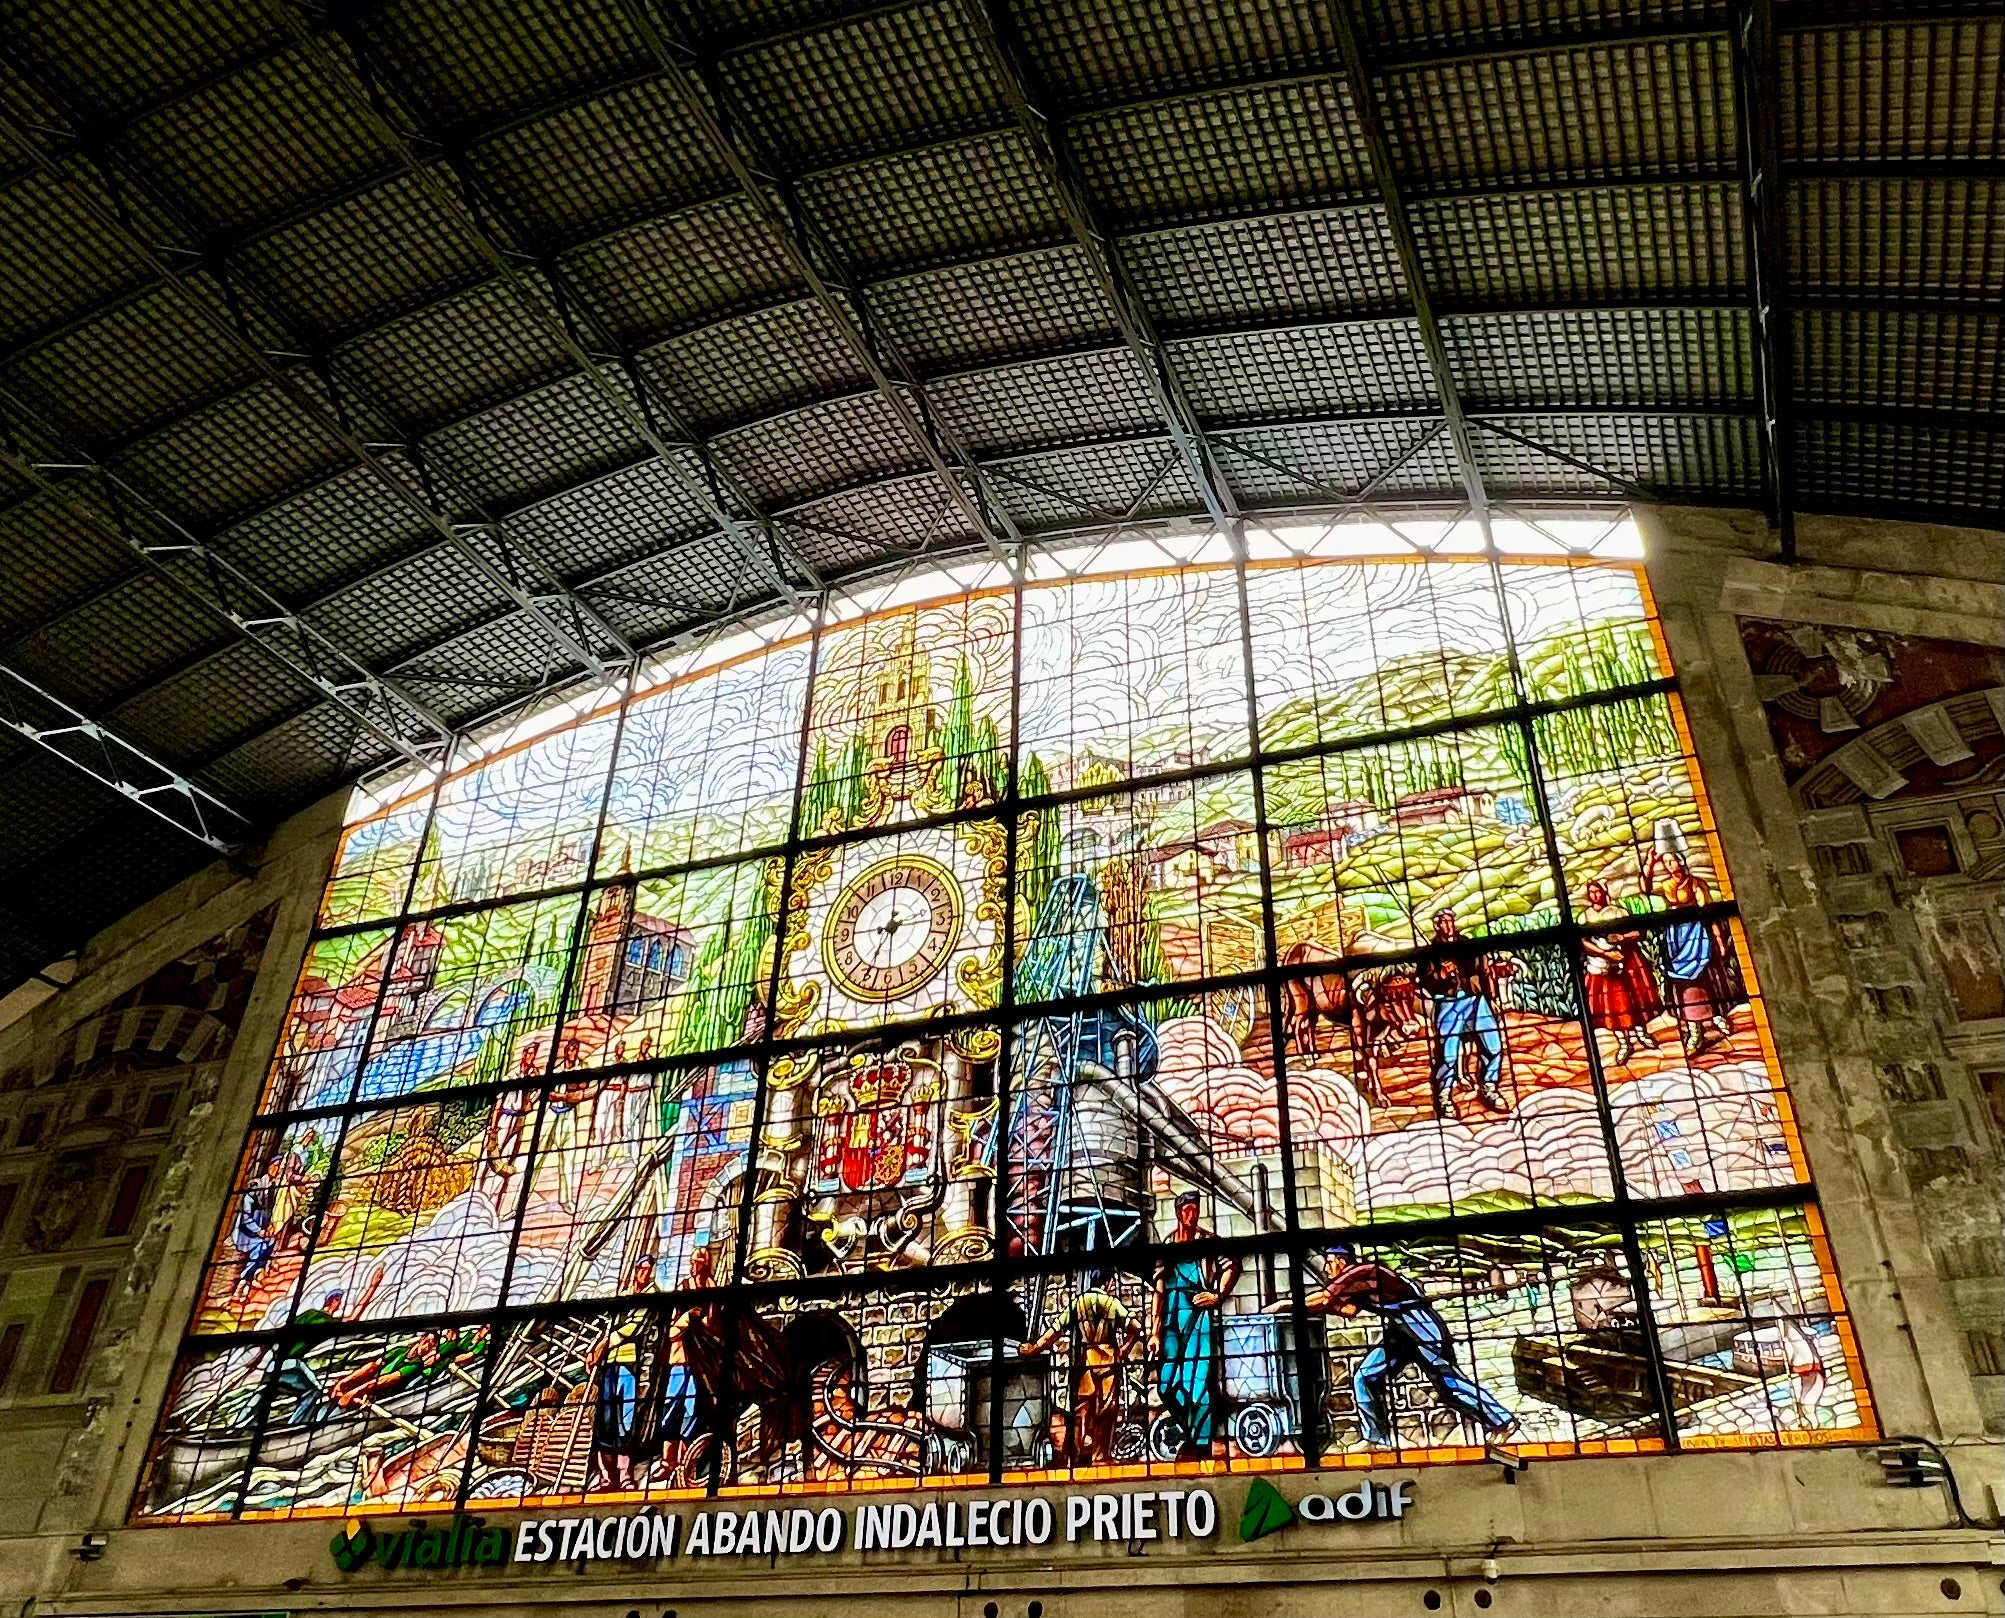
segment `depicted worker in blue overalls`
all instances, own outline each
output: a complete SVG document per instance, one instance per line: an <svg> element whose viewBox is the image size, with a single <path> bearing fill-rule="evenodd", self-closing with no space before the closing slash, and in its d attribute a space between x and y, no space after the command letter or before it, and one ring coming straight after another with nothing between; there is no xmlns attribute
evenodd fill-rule
<svg viewBox="0 0 2005 1618"><path fill-rule="evenodd" d="M1497 1114L1510 1110L1500 1088L1505 1044L1497 1005L1500 983L1517 969L1512 961L1499 957L1446 957L1421 963L1418 973L1421 985L1434 1000L1435 1061L1431 1077L1433 1106L1438 1119L1451 1115L1453 1093L1462 1085L1465 1047L1472 1044L1480 1054L1481 1069L1476 1092L1482 1107ZM1462 939L1454 913L1444 910L1434 917L1434 941L1448 945Z"/></svg>
<svg viewBox="0 0 2005 1618"><path fill-rule="evenodd" d="M1452 1339L1440 1315L1411 1280L1383 1263L1359 1259L1351 1245L1339 1243L1325 1250L1323 1284L1305 1296L1308 1312L1354 1319L1360 1313L1373 1313L1384 1323L1380 1341L1357 1367L1353 1382L1358 1421L1365 1438L1375 1448L1396 1442L1388 1395L1392 1382L1407 1365L1419 1368L1442 1402L1480 1426L1488 1439L1501 1436L1516 1423L1511 1412L1459 1368Z"/></svg>
<svg viewBox="0 0 2005 1618"><path fill-rule="evenodd" d="M1157 1264L1148 1348L1157 1365L1157 1384L1163 1403L1183 1433L1183 1459L1224 1458L1227 1451L1219 1429L1222 1337L1220 1308L1238 1280L1240 1268L1234 1259L1213 1255L1182 1257L1166 1255ZM1175 1198L1175 1226L1167 1240L1174 1245L1207 1240L1211 1234L1199 1223L1199 1196L1187 1190Z"/></svg>

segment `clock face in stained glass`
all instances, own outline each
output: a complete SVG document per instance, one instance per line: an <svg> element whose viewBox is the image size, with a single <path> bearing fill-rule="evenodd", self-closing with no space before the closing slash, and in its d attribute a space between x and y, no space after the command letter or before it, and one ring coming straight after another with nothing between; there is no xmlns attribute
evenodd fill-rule
<svg viewBox="0 0 2005 1618"><path fill-rule="evenodd" d="M933 976L951 954L961 931L963 912L957 881L945 867L922 856L908 854L870 865L843 890L832 907L822 941L824 963L837 984L857 1000L884 1002L904 997Z"/></svg>

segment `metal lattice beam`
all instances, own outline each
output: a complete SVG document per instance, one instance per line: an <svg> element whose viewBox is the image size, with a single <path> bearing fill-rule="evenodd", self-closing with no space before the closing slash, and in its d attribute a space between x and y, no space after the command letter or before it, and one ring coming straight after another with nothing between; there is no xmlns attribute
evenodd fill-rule
<svg viewBox="0 0 2005 1618"><path fill-rule="evenodd" d="M1794 561L1796 553L1794 514L1795 494L1791 335L1782 245L1782 184L1778 47L1771 0L1740 0L1732 40L1732 55L1739 124L1740 162L1755 344L1764 494L1783 560Z"/></svg>
<svg viewBox="0 0 2005 1618"><path fill-rule="evenodd" d="M0 132L47 176L67 189L102 228L118 237L152 272L160 284L173 286L191 312L230 346L308 422L444 538L477 571L541 629L559 653L610 686L637 655L590 607L489 522L457 523L443 511L427 489L415 488L385 463L377 448L351 429L337 394L324 399L302 384L297 371L314 357L313 344L293 334L269 306L260 305L260 318L285 341L283 348L268 348L253 327L243 301L248 289L231 280L222 262L205 266L223 290L228 313L219 313L191 278L206 271L186 248L154 243L142 233L124 203L123 188L108 163L97 169L105 197L83 181L73 161L51 157L36 134L9 109L0 106ZM126 185L193 242L202 239L139 175L129 175ZM323 367L318 373L324 386L333 381ZM394 415L371 403L378 412L394 422Z"/></svg>
<svg viewBox="0 0 2005 1618"><path fill-rule="evenodd" d="M42 496L61 501L91 525L132 552L141 564L201 609L217 617L394 752L423 767L444 759L452 742L452 727L396 682L372 671L116 473L81 451L58 449L59 437L18 397L0 386L0 465ZM103 491L104 504L85 496L84 480L93 481Z"/></svg>
<svg viewBox="0 0 2005 1618"><path fill-rule="evenodd" d="M949 502L995 556L1006 561L1023 539L1011 515L992 492L985 474L935 408L918 373L874 322L866 295L822 229L803 206L791 178L768 167L740 136L730 115L730 99L715 57L701 46L695 29L682 19L658 19L648 0L618 0L620 12L661 67L661 75L746 199L785 250L792 267L871 380L897 422L935 474Z"/></svg>
<svg viewBox="0 0 2005 1618"><path fill-rule="evenodd" d="M1188 399L1145 307L1125 274L1114 233L1102 222L1087 195L1062 114L1036 72L1007 8L996 0L963 0L963 12L969 17L1001 83L1013 113L1058 200L1072 235L1084 253L1175 447L1215 523L1229 527L1241 517L1236 494Z"/></svg>
<svg viewBox="0 0 2005 1618"><path fill-rule="evenodd" d="M226 801L98 720L92 719L17 670L0 663L0 724L225 858L237 854L254 833L254 821Z"/></svg>
<svg viewBox="0 0 2005 1618"><path fill-rule="evenodd" d="M1415 319L1439 397L1446 426L1468 498L1479 519L1486 520L1490 503L1425 273L1425 266L1397 172L1368 58L1352 14L1353 0L1329 0L1327 10L1337 39L1352 104L1406 284Z"/></svg>

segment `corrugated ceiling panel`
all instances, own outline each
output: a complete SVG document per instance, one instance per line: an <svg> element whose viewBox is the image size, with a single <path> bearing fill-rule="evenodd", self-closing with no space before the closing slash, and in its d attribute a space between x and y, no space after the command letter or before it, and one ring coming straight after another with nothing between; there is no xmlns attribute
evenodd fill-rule
<svg viewBox="0 0 2005 1618"><path fill-rule="evenodd" d="M1368 167L1346 91L1336 79L1319 79L1196 95L1084 116L1073 125L1074 143L1089 191L1110 225L1123 229L1363 199L1371 189Z"/></svg>
<svg viewBox="0 0 2005 1618"><path fill-rule="evenodd" d="M641 366L696 434L707 435L734 424L787 410L833 394L860 391L870 387L870 377L827 313L814 301L800 301L765 308L702 327L652 348L641 357Z"/></svg>
<svg viewBox="0 0 2005 1618"><path fill-rule="evenodd" d="M216 548L285 601L307 601L331 591L343 582L388 564L395 557L439 543L437 533L372 474L358 467L307 491L216 536Z"/></svg>
<svg viewBox="0 0 2005 1618"><path fill-rule="evenodd" d="M81 829L97 825L107 808L118 800L112 790L90 781L72 766L39 749L30 749L0 769L0 872L40 863L50 850ZM19 887L9 881L9 896L18 900ZM134 814L144 818L144 812L130 805Z"/></svg>
<svg viewBox="0 0 2005 1618"><path fill-rule="evenodd" d="M1390 318L1173 340L1167 347L1191 403L1202 419L1219 422L1435 407L1436 394L1416 324L1409 319Z"/></svg>
<svg viewBox="0 0 2005 1618"><path fill-rule="evenodd" d="M1799 501L1807 509L1844 510L1861 504L1914 512L1951 510L1994 514L2005 510L2005 430L1989 432L1937 427L1918 417L1897 417L1877 423L1799 420L1796 465Z"/></svg>
<svg viewBox="0 0 2005 1618"><path fill-rule="evenodd" d="M213 232L231 232L335 193L374 173L387 174L395 165L395 149L370 119L366 93L349 62L338 55L300 48L269 58L133 124L117 147L179 215Z"/></svg>
<svg viewBox="0 0 2005 1618"><path fill-rule="evenodd" d="M0 242L35 242L38 250L0 253L0 343L11 347L28 342L153 279L151 270L115 231L99 223L81 196L55 177L30 171L0 189Z"/></svg>
<svg viewBox="0 0 2005 1618"><path fill-rule="evenodd" d="M2005 178L1939 179L1885 179L1791 181L1785 187L1786 241L1791 252L1791 285L1862 296L1914 294L1997 298L2005 282Z"/></svg>
<svg viewBox="0 0 2005 1618"><path fill-rule="evenodd" d="M24 783L6 797L38 805L38 814L18 815L13 801L0 801L0 824L15 824L34 851L27 859L0 859L14 867L5 874L8 911L47 924L38 936L49 941L23 969L42 966L129 911L137 896L151 896L213 861L212 852L143 809L51 758L48 766L64 774L57 783L32 792Z"/></svg>
<svg viewBox="0 0 2005 1618"><path fill-rule="evenodd" d="M250 243L237 254L238 265L292 327L331 340L349 337L485 276L487 264L460 223L421 176L406 173Z"/></svg>
<svg viewBox="0 0 2005 1618"><path fill-rule="evenodd" d="M795 35L726 59L722 74L743 128L757 148L789 174L831 165L929 140L1007 124L1008 106L956 0L921 0L918 4Z"/></svg>
<svg viewBox="0 0 2005 1618"><path fill-rule="evenodd" d="M561 658L545 632L523 612L511 612L493 617L399 664L398 672L415 682L429 681L438 686L461 681L483 709L491 709L514 688L526 688L562 670Z"/></svg>
<svg viewBox="0 0 2005 1618"><path fill-rule="evenodd" d="M2001 376L2005 362L2005 314L1823 309L1794 312L1793 376L1797 397L1822 403L1877 405L1899 410L1945 409L2005 413Z"/></svg>
<svg viewBox="0 0 2005 1618"><path fill-rule="evenodd" d="M614 0L569 0L562 5L539 0L488 0L475 9L447 0L400 0L368 9L365 22L377 57L394 71L397 84L434 125L459 134L643 68L648 62L640 42L626 25Z"/></svg>
<svg viewBox="0 0 2005 1618"><path fill-rule="evenodd" d="M276 45L285 35L277 20L249 0L163 0L136 8L117 0L66 0L36 9L32 28L16 25L14 50L29 73L50 83L65 99L107 122L128 117Z"/></svg>
<svg viewBox="0 0 2005 1618"><path fill-rule="evenodd" d="M2005 154L2005 17L1903 21L1894 17L1781 37L1779 81L1783 99L1782 136L1785 157L1809 161L1968 157L1996 159Z"/></svg>
<svg viewBox="0 0 2005 1618"><path fill-rule="evenodd" d="M539 496L549 495L647 453L646 441L587 377L574 375L430 434L422 445L431 462L477 502L502 509ZM624 378L610 371L606 379L631 402Z"/></svg>
<svg viewBox="0 0 2005 1618"><path fill-rule="evenodd" d="M260 379L206 409L173 422L114 457L114 469L143 489L157 506L204 532L250 513L353 465L353 456L277 385ZM311 397L323 397L309 378L300 379Z"/></svg>
<svg viewBox="0 0 2005 1618"><path fill-rule="evenodd" d="M906 436L883 398L875 393L832 401L759 422L717 438L712 449L769 509L789 505L850 483L914 469L922 460L921 450Z"/></svg>
<svg viewBox="0 0 2005 1618"><path fill-rule="evenodd" d="M1418 185L1465 186L1507 179L1583 180L1668 174L1731 173L1736 159L1733 83L1727 40L1709 36L1508 56L1390 71L1382 82L1390 135L1402 175Z"/></svg>
<svg viewBox="0 0 2005 1618"><path fill-rule="evenodd" d="M1218 431L1210 436L1220 448L1224 472L1247 503L1266 506L1354 497L1371 484L1377 494L1417 487L1438 491L1458 491L1458 475L1444 439L1434 442L1442 427L1438 420L1288 424Z"/></svg>
<svg viewBox="0 0 2005 1618"><path fill-rule="evenodd" d="M950 503L937 477L929 472L849 490L798 507L791 515L790 532L802 556L826 581L873 567L889 553L910 553L962 546L976 541L956 506Z"/></svg>
<svg viewBox="0 0 2005 1618"><path fill-rule="evenodd" d="M442 544L379 571L314 604L304 615L336 642L371 666L379 667L490 617L509 606L509 598L458 552Z"/></svg>
<svg viewBox="0 0 2005 1618"><path fill-rule="evenodd" d="M1376 204L1210 223L1130 236L1118 248L1134 285L1160 332L1256 324L1286 319L1390 310L1405 303L1405 290L1382 207Z"/></svg>
<svg viewBox="0 0 2005 1618"><path fill-rule="evenodd" d="M158 424L192 401L212 397L253 374L250 362L197 312L202 306L227 322L227 312L210 279L197 276L183 287L168 285L113 310L5 367L5 378L28 394L44 415L62 429L98 443L123 438Z"/></svg>
<svg viewBox="0 0 2005 1618"><path fill-rule="evenodd" d="M1415 203L1412 212L1428 285L1443 305L1598 302L1629 299L1647 302L1672 297L1731 297L1746 289L1745 230L1737 184L1671 185L1630 186L1482 197L1462 196Z"/></svg>
<svg viewBox="0 0 2005 1618"><path fill-rule="evenodd" d="M351 377L386 405L406 431L424 432L519 394L572 368L570 358L546 321L524 306L510 289L499 283L488 284L428 307L341 347L335 359L339 379Z"/></svg>
<svg viewBox="0 0 2005 1618"><path fill-rule="evenodd" d="M46 620L67 605L84 599L143 566L136 556L117 536L107 509L103 524L92 523L76 511L71 499L88 495L94 502L98 497L93 483L85 482L68 495L31 495L0 508L0 574L8 583L0 593L0 638Z"/></svg>
<svg viewBox="0 0 2005 1618"><path fill-rule="evenodd" d="M612 625L632 641L647 644L681 627L726 615L745 599L771 593L761 576L750 574L745 556L723 536L710 536L649 557L594 582L590 598Z"/></svg>
<svg viewBox="0 0 2005 1618"><path fill-rule="evenodd" d="M1328 6L1309 0L1108 0L1091 8L1069 0L1012 0L1011 7L1040 77L1055 87L1067 106L1101 105L1153 92L1217 86L1237 80L1334 68L1339 60Z"/></svg>
<svg viewBox="0 0 2005 1618"><path fill-rule="evenodd" d="M519 238L546 248L558 247L642 217L720 195L731 188L730 172L704 140L684 101L663 81L652 79L610 90L606 95L496 135L468 154L474 169L492 189Z"/></svg>
<svg viewBox="0 0 2005 1618"><path fill-rule="evenodd" d="M165 670L228 643L236 633L217 616L192 609L185 597L162 577L150 571L131 576L43 623L7 647L7 660L85 712L97 712L153 680Z"/></svg>
<svg viewBox="0 0 2005 1618"><path fill-rule="evenodd" d="M121 702L104 715L123 734L180 768L199 772L204 762L232 749L248 737L320 701L318 693L303 680L276 664L261 648L240 639L224 642L214 654L188 669Z"/></svg>
<svg viewBox="0 0 2005 1618"><path fill-rule="evenodd" d="M974 455L1016 453L1076 440L1128 436L1162 430L1164 423L1131 352L1125 347L1033 361L1020 365L938 378L928 384L928 393L940 416Z"/></svg>
<svg viewBox="0 0 2005 1618"><path fill-rule="evenodd" d="M658 459L649 459L548 499L510 518L507 528L562 578L584 578L627 562L663 544L688 539L711 525L704 508Z"/></svg>
<svg viewBox="0 0 2005 1618"><path fill-rule="evenodd" d="M870 277L970 256L1018 249L1064 239L1068 230L1056 198L1020 132L1012 129L822 171L801 181L799 195L853 274Z"/></svg>
<svg viewBox="0 0 2005 1618"><path fill-rule="evenodd" d="M1751 402L1755 387L1750 314L1742 307L1498 314L1447 318L1442 334L1463 403L1472 408L1504 408L1526 404L1579 405L1733 405Z"/></svg>
<svg viewBox="0 0 2005 1618"><path fill-rule="evenodd" d="M985 359L1017 356L1118 339L1118 327L1082 248L1070 244L999 259L946 267L876 284L868 294L875 317L908 360L923 371L968 366Z"/></svg>
<svg viewBox="0 0 2005 1618"><path fill-rule="evenodd" d="M1394 57L1406 50L1476 48L1540 39L1561 43L1604 29L1657 27L1670 31L1702 24L1724 27L1730 18L1729 0L1361 0L1366 30L1383 57Z"/></svg>
<svg viewBox="0 0 2005 1618"><path fill-rule="evenodd" d="M204 781L237 802L300 805L353 778L381 756L382 744L372 736L361 734L353 718L331 705L323 704L293 716L265 734L245 742L213 761L203 772Z"/></svg>
<svg viewBox="0 0 2005 1618"><path fill-rule="evenodd" d="M792 297L803 290L783 246L744 198L732 198L640 224L563 256L571 280L619 340L631 348L733 310Z"/></svg>
<svg viewBox="0 0 2005 1618"><path fill-rule="evenodd" d="M1182 461L1166 437L1128 443L1081 446L993 463L992 484L1001 500L1025 530L1070 528L1129 517L1192 513L1203 510L1203 501Z"/></svg>

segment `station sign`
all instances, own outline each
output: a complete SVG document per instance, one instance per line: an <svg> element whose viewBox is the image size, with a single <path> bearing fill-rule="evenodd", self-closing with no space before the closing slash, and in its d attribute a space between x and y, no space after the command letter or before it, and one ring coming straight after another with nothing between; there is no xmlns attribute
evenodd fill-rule
<svg viewBox="0 0 2005 1618"><path fill-rule="evenodd" d="M1211 1489L1135 1490L825 1506L707 1506L691 1511L662 1511L651 1506L631 1513L569 1515L500 1524L462 1513L440 1527L420 1521L395 1527L352 1518L330 1542L331 1557L344 1574L372 1566L398 1573L477 1567L511 1571L541 1565L580 1569L592 1562L638 1565L750 1556L769 1559L905 1551L1076 1547L1087 1544L1220 1541L1221 1505ZM1381 1483L1365 1477L1334 1496L1312 1492L1291 1503L1265 1478L1253 1481L1241 1507L1237 1538L1249 1543L1296 1523L1323 1524L1401 1519L1414 1501L1410 1480Z"/></svg>

